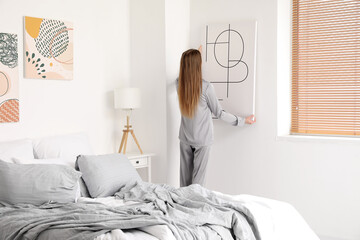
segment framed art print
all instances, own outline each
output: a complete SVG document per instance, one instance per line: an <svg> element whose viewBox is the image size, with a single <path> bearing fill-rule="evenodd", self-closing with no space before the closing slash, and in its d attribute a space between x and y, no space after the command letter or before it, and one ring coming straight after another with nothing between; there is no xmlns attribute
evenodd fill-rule
<svg viewBox="0 0 360 240"><path fill-rule="evenodd" d="M19 122L19 84L18 61L18 38L16 34L4 33L0 33L0 123Z"/></svg>
<svg viewBox="0 0 360 240"><path fill-rule="evenodd" d="M24 33L24 62L25 68L24 72L25 78L38 79L46 79L69 80L73 79L73 25L71 22L25 16L24 23L25 28Z"/></svg>

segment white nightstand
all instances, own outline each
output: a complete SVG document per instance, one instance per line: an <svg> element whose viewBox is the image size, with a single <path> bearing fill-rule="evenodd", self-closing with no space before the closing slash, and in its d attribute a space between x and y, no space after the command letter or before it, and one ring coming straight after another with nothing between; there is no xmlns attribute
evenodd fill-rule
<svg viewBox="0 0 360 240"><path fill-rule="evenodd" d="M155 155L152 153L146 153L142 154L138 153L131 153L131 152L125 154L135 168L147 168L148 176L148 182L151 182L151 157Z"/></svg>

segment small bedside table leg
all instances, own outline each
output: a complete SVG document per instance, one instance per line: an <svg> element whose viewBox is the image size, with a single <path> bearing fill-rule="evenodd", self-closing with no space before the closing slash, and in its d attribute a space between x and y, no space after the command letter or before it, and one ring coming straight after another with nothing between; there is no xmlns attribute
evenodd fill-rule
<svg viewBox="0 0 360 240"><path fill-rule="evenodd" d="M148 160L148 182L152 183L151 182L152 180L151 177L151 165L152 167L151 161L151 157L149 157Z"/></svg>

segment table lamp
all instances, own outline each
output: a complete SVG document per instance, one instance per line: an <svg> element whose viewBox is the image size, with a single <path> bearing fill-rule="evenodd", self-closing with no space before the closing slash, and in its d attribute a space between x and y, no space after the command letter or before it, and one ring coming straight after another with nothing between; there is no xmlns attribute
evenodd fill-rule
<svg viewBox="0 0 360 240"><path fill-rule="evenodd" d="M126 111L127 119L127 124L125 125L125 129L123 130L123 134L121 142L119 149L119 153L121 153L123 147L123 154L126 154L127 139L130 132L132 136L139 149L141 154L143 154L143 152L136 138L133 130L131 125L129 125L130 117L132 110L140 107L141 99L140 93L140 89L136 88L120 88L114 90L114 105L116 109L122 109Z"/></svg>

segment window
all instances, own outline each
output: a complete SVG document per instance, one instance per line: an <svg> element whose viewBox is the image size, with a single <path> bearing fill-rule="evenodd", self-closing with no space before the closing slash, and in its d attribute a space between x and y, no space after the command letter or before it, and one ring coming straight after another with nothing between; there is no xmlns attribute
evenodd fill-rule
<svg viewBox="0 0 360 240"><path fill-rule="evenodd" d="M293 0L292 61L292 100L291 133L296 134L312 134L345 135L360 136L360 130L360 4L360 0Z"/></svg>

